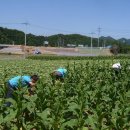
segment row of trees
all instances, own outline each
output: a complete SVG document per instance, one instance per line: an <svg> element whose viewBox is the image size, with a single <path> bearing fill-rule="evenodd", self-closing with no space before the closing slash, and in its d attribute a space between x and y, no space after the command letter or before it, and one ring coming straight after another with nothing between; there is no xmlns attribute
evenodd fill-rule
<svg viewBox="0 0 130 130"><path fill-rule="evenodd" d="M45 41L47 41L49 42L49 46L56 47L67 47L68 43L69 44L73 45L72 44L77 46L80 45L86 46L90 47L92 41L93 47L97 47L98 45L98 39L96 38L92 38L91 40L91 37L78 34L70 34L66 35L60 34L49 36L38 36L31 34L27 34L26 37L27 42L26 40L27 45L32 46L43 46ZM0 44L7 44L24 45L25 43L25 36L24 32L17 30L4 28L0 27ZM115 45L118 46L119 49L118 50L122 53L130 52L130 47L129 45L125 43L120 40L116 40L110 37L100 37L100 39L99 46L102 47L111 45L111 46Z"/></svg>

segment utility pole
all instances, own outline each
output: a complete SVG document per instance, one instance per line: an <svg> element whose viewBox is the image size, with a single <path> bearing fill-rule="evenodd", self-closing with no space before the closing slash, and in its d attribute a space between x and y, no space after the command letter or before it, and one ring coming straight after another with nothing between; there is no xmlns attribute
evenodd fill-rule
<svg viewBox="0 0 130 130"><path fill-rule="evenodd" d="M93 34L96 34L93 32L89 33L91 34L91 56L92 54L93 42L92 44L93 40Z"/></svg>
<svg viewBox="0 0 130 130"><path fill-rule="evenodd" d="M64 47L64 38L62 38L61 41L61 47Z"/></svg>
<svg viewBox="0 0 130 130"><path fill-rule="evenodd" d="M27 25L29 25L29 23L25 22L26 23L22 23L20 24L24 24L26 28L25 31L25 32L24 45L25 45L24 48L24 58L26 58L26 50L27 40L26 36L27 32Z"/></svg>
<svg viewBox="0 0 130 130"><path fill-rule="evenodd" d="M27 43L26 40L27 29L27 25L28 25L30 24L26 22L24 23L20 23L23 24L26 26L25 33L25 41L24 45L26 46Z"/></svg>
<svg viewBox="0 0 130 130"><path fill-rule="evenodd" d="M101 29L99 26L97 32L98 30L98 48L99 46L99 40Z"/></svg>

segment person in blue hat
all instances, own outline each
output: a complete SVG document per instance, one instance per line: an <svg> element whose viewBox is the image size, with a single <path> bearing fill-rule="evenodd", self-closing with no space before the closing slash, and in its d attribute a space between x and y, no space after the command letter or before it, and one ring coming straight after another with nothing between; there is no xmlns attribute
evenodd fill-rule
<svg viewBox="0 0 130 130"><path fill-rule="evenodd" d="M60 80L58 81L64 82L64 79L67 72L67 69L63 68L58 68L58 69L52 72L51 75L53 84L55 84L55 81Z"/></svg>

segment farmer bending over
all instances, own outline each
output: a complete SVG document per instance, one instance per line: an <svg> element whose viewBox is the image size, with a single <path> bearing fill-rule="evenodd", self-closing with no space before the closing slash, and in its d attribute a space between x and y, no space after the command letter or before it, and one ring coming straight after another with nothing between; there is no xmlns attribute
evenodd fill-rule
<svg viewBox="0 0 130 130"><path fill-rule="evenodd" d="M27 86L28 87L28 91L30 95L32 95L34 90L33 88L35 87L36 83L37 82L39 78L38 75L34 75L30 76L26 75L24 76L18 76L11 78L13 79L8 80L7 87L7 91L6 98L13 98L13 92L18 89L19 86L23 87ZM6 105L9 106L12 104L9 102L7 102Z"/></svg>
<svg viewBox="0 0 130 130"><path fill-rule="evenodd" d="M112 67L115 72L115 74L118 74L120 72L121 68L121 64L120 63L116 63L112 65Z"/></svg>
<svg viewBox="0 0 130 130"><path fill-rule="evenodd" d="M59 80L60 82L64 82L64 78L67 72L68 71L64 68L58 68L58 69L51 73L52 81L54 85L55 83L55 81Z"/></svg>

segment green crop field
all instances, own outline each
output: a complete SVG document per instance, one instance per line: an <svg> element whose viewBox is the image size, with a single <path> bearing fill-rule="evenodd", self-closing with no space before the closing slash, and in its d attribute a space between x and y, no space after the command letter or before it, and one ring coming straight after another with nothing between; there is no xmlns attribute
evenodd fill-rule
<svg viewBox="0 0 130 130"><path fill-rule="evenodd" d="M29 59L23 60L0 60L0 130L61 130L130 130L130 60L125 58L117 59L110 58L101 60L97 58L98 59L70 60L33 60ZM27 88L22 89L15 92L15 99L5 99L6 89L6 81L10 78L17 75L25 75L29 75L33 74L37 74L40 76L40 80L38 81L34 95L30 96L27 95ZM56 85L53 85L51 80L50 73L59 67L63 67L67 68L68 72L65 78L65 82L63 83L57 82ZM111 69L112 64L117 62L121 62L122 67L121 71L117 76L112 68ZM12 104L10 107L5 107L4 103L9 100Z"/></svg>

